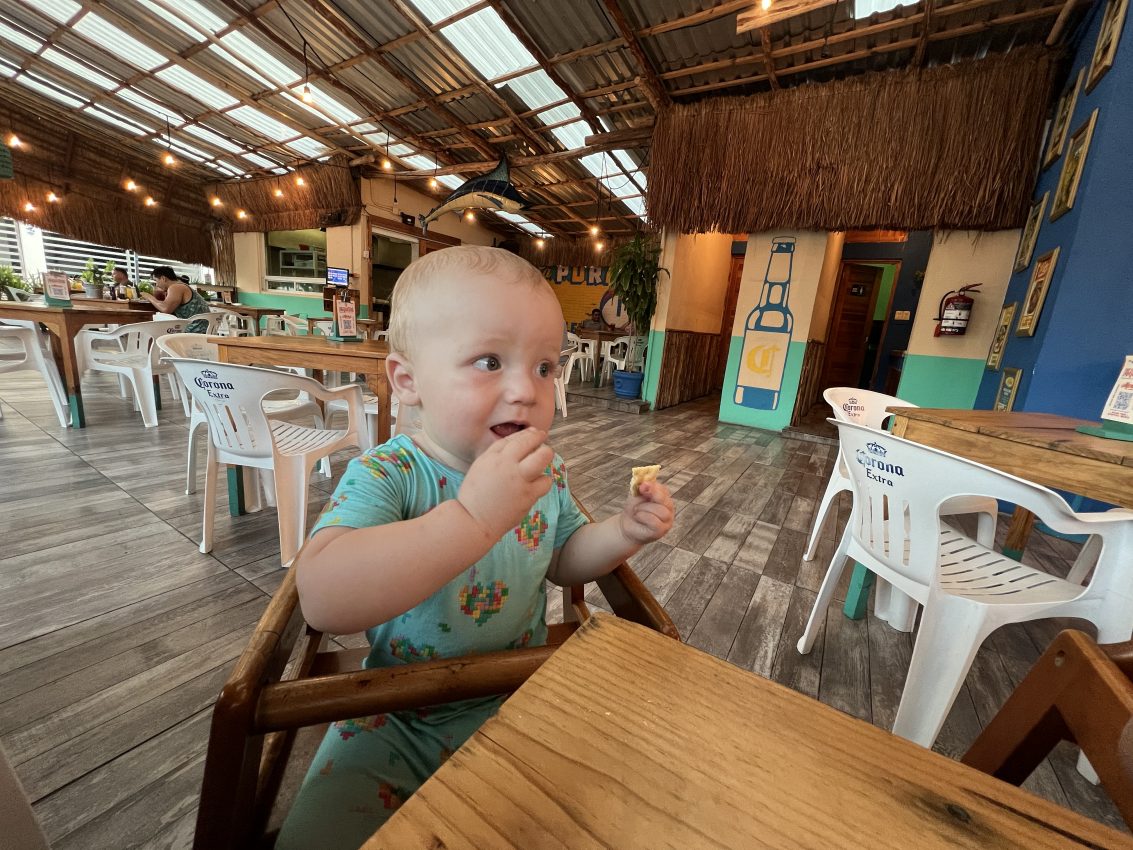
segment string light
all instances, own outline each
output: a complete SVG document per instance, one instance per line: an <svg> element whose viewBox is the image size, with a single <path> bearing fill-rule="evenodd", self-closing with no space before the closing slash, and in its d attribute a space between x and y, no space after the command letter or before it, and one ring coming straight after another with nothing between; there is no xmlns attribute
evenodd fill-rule
<svg viewBox="0 0 1133 850"><path fill-rule="evenodd" d="M163 164L168 167L173 167L177 162L171 151L172 150L170 125L168 117L166 119L167 141L167 150L162 159Z"/></svg>
<svg viewBox="0 0 1133 850"><path fill-rule="evenodd" d="M596 252L601 252L604 248L604 242L598 241L595 245Z"/></svg>
<svg viewBox="0 0 1133 850"><path fill-rule="evenodd" d="M309 66L307 54L308 45L304 38L303 43L304 65L304 83L301 95L301 100L307 104L314 104L315 98L311 91L309 84Z"/></svg>
<svg viewBox="0 0 1133 850"><path fill-rule="evenodd" d="M543 248L545 243L543 237L539 237L535 239L535 247L540 250L544 249Z"/></svg>
<svg viewBox="0 0 1133 850"><path fill-rule="evenodd" d="M242 210L238 210L236 214L238 219L244 219L247 217L247 213L244 210L240 209Z"/></svg>
<svg viewBox="0 0 1133 850"><path fill-rule="evenodd" d="M211 198L211 205L214 207L219 207L223 204L222 200L218 197L215 196Z"/></svg>
<svg viewBox="0 0 1133 850"><path fill-rule="evenodd" d="M55 203L59 202L60 198L53 192L49 192L46 197L46 200L50 203Z"/></svg>
<svg viewBox="0 0 1133 850"><path fill-rule="evenodd" d="M31 213L36 211L36 206L31 202L29 201L25 203L23 208L25 212Z"/></svg>
<svg viewBox="0 0 1133 850"><path fill-rule="evenodd" d="M769 10L771 6L771 0L762 0L761 5L763 11Z"/></svg>
<svg viewBox="0 0 1133 850"><path fill-rule="evenodd" d="M144 205L147 207L152 207L158 204L152 196L146 196L144 200Z"/></svg>
<svg viewBox="0 0 1133 850"><path fill-rule="evenodd" d="M305 186L305 181L302 176L296 176L295 182L297 186Z"/></svg>
<svg viewBox="0 0 1133 850"><path fill-rule="evenodd" d="M124 186L126 190L132 192L137 191L138 185L132 179L128 179L125 183Z"/></svg>
<svg viewBox="0 0 1133 850"><path fill-rule="evenodd" d="M282 189L276 188L274 191L274 196L278 198L279 197L283 197L283 193Z"/></svg>
<svg viewBox="0 0 1133 850"><path fill-rule="evenodd" d="M475 215L471 209L465 211L465 216L466 221L471 222L475 222L476 220Z"/></svg>
<svg viewBox="0 0 1133 850"><path fill-rule="evenodd" d="M383 158L381 163L381 167L385 170L390 170L392 167L392 162L387 158Z"/></svg>
<svg viewBox="0 0 1133 850"><path fill-rule="evenodd" d="M176 162L176 158L170 153L168 152L163 155L163 164L169 167L175 166Z"/></svg>
<svg viewBox="0 0 1133 850"><path fill-rule="evenodd" d="M434 177L430 178L429 185L431 189L436 189L438 185L438 180Z"/></svg>
<svg viewBox="0 0 1133 850"><path fill-rule="evenodd" d="M599 228L596 223L590 227L590 234L593 236L597 236L599 233Z"/></svg>
<svg viewBox="0 0 1133 850"><path fill-rule="evenodd" d="M8 147L13 148L17 148L21 147L22 143L18 136L13 133L8 137L7 142Z"/></svg>

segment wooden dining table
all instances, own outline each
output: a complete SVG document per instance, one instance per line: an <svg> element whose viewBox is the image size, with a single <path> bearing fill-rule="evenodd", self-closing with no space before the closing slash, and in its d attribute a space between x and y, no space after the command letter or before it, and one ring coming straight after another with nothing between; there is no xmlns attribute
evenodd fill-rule
<svg viewBox="0 0 1133 850"><path fill-rule="evenodd" d="M208 340L218 346L219 361L240 365L275 365L311 369L313 377L321 381L326 371L349 372L364 375L369 388L378 400L378 441L383 442L391 437L391 395L385 364L389 349L385 342L366 340L355 342L337 342L320 335L296 336L292 334L248 337L231 337L209 336ZM230 511L235 515L243 512L241 480L230 473Z"/></svg>
<svg viewBox="0 0 1133 850"><path fill-rule="evenodd" d="M909 847L996 848L1133 847L1133 838L836 710L802 694L630 622L596 612L363 846L363 850L446 848L754 848Z"/></svg>
<svg viewBox="0 0 1133 850"><path fill-rule="evenodd" d="M285 314L285 310L280 308L262 307L258 307L237 303L215 302L209 302L219 309L229 310L240 314L252 319L256 333L260 334L260 321L263 316L279 316Z"/></svg>
<svg viewBox="0 0 1133 850"><path fill-rule="evenodd" d="M326 316L311 316L307 318L308 330L308 334L315 334L317 330L317 324L320 322L326 322L333 321L332 317ZM373 318L358 318L355 323L368 333L372 332L379 324L377 319Z"/></svg>
<svg viewBox="0 0 1133 850"><path fill-rule="evenodd" d="M957 455L1043 485L1133 510L1133 443L1083 434L1075 430L1081 425L1098 425L1095 421L1039 412L890 407L886 410L893 415L892 434ZM1003 547L1004 554L1017 559L1021 557L1035 519L1030 511L1016 507ZM859 564L852 578L844 609L848 616L859 617L865 613L865 593L870 583L869 576Z"/></svg>
<svg viewBox="0 0 1133 850"><path fill-rule="evenodd" d="M71 307L51 306L28 302L0 302L0 320L11 319L39 322L50 330L55 356L60 365L68 395L72 427L83 429L86 425L80 383L81 378L75 347L75 337L84 326L109 324L118 325L149 321L153 318L154 308L131 302L100 301L95 299L76 300Z"/></svg>

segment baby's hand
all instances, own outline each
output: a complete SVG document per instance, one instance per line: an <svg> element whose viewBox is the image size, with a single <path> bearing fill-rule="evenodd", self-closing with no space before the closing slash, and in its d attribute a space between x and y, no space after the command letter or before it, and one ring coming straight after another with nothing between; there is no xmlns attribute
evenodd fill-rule
<svg viewBox="0 0 1133 850"><path fill-rule="evenodd" d="M550 490L553 481L544 473L553 460L553 452L545 443L548 432L528 427L497 441L471 465L460 488L457 499L490 538L497 540L520 523L533 504Z"/></svg>
<svg viewBox="0 0 1133 850"><path fill-rule="evenodd" d="M675 512L668 488L658 481L647 481L640 484L637 496L630 496L619 518L621 530L626 539L636 544L644 544L660 539L671 529Z"/></svg>

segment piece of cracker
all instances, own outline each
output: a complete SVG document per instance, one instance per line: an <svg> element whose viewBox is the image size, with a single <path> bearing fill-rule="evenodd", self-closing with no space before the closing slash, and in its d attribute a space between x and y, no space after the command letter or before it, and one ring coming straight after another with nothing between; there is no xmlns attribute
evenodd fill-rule
<svg viewBox="0 0 1133 850"><path fill-rule="evenodd" d="M659 472L662 467L659 465L652 465L648 466L633 467L630 488L630 493L633 497L639 495L639 488L642 483L656 481Z"/></svg>

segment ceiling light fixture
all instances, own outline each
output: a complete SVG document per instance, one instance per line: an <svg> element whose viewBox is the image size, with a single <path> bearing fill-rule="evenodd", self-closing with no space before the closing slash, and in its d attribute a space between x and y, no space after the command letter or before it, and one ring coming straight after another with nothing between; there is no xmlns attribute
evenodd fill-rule
<svg viewBox="0 0 1133 850"><path fill-rule="evenodd" d="M167 116L166 120L167 140L166 138L167 150L163 156L162 161L165 166L170 167L175 166L177 162L171 151L172 147L171 142L171 134L169 121Z"/></svg>
<svg viewBox="0 0 1133 850"><path fill-rule="evenodd" d="M295 182L297 186L305 186L305 181L302 176L297 176Z"/></svg>
<svg viewBox="0 0 1133 850"><path fill-rule="evenodd" d="M761 0L761 7L763 11L769 10L771 6L771 0Z"/></svg>
<svg viewBox="0 0 1133 850"><path fill-rule="evenodd" d="M125 189L132 192L137 191L138 185L132 179L128 179L124 185Z"/></svg>
<svg viewBox="0 0 1133 850"><path fill-rule="evenodd" d="M36 206L31 202L29 201L25 203L23 208L25 212L29 212L28 213L36 211Z"/></svg>
<svg viewBox="0 0 1133 850"><path fill-rule="evenodd" d="M540 250L542 250L545 244L544 240L542 236L535 238L535 247Z"/></svg>
<svg viewBox="0 0 1133 850"><path fill-rule="evenodd" d="M152 207L158 204L152 196L146 196L144 200L144 205L147 207Z"/></svg>
<svg viewBox="0 0 1133 850"><path fill-rule="evenodd" d="M237 218L240 219L244 219L247 217L247 213L243 210L241 209L237 211Z"/></svg>
<svg viewBox="0 0 1133 850"><path fill-rule="evenodd" d="M593 236L597 236L600 232L597 224L595 224L590 227L590 234Z"/></svg>
<svg viewBox="0 0 1133 850"><path fill-rule="evenodd" d="M50 203L57 203L60 199L58 195L52 191L47 193L46 200Z"/></svg>
<svg viewBox="0 0 1133 850"><path fill-rule="evenodd" d="M215 196L211 198L211 205L214 207L220 207L223 203L219 197Z"/></svg>
<svg viewBox="0 0 1133 850"><path fill-rule="evenodd" d="M465 211L464 217L466 221L471 222L477 221L475 215L471 209Z"/></svg>
<svg viewBox="0 0 1133 850"><path fill-rule="evenodd" d="M7 143L8 147L13 148L17 148L21 147L22 143L18 136L14 134L9 135L7 139Z"/></svg>
<svg viewBox="0 0 1133 850"><path fill-rule="evenodd" d="M315 99L310 89L309 82L309 65L307 53L308 45L304 38L303 43L304 69L304 83L301 95L301 100L308 105L314 103Z"/></svg>
<svg viewBox="0 0 1133 850"><path fill-rule="evenodd" d="M600 253L604 248L604 242L598 241L595 245L595 250Z"/></svg>
<svg viewBox="0 0 1133 850"><path fill-rule="evenodd" d="M283 193L282 189L276 188L274 191L274 196L278 198L279 197L283 197Z"/></svg>

